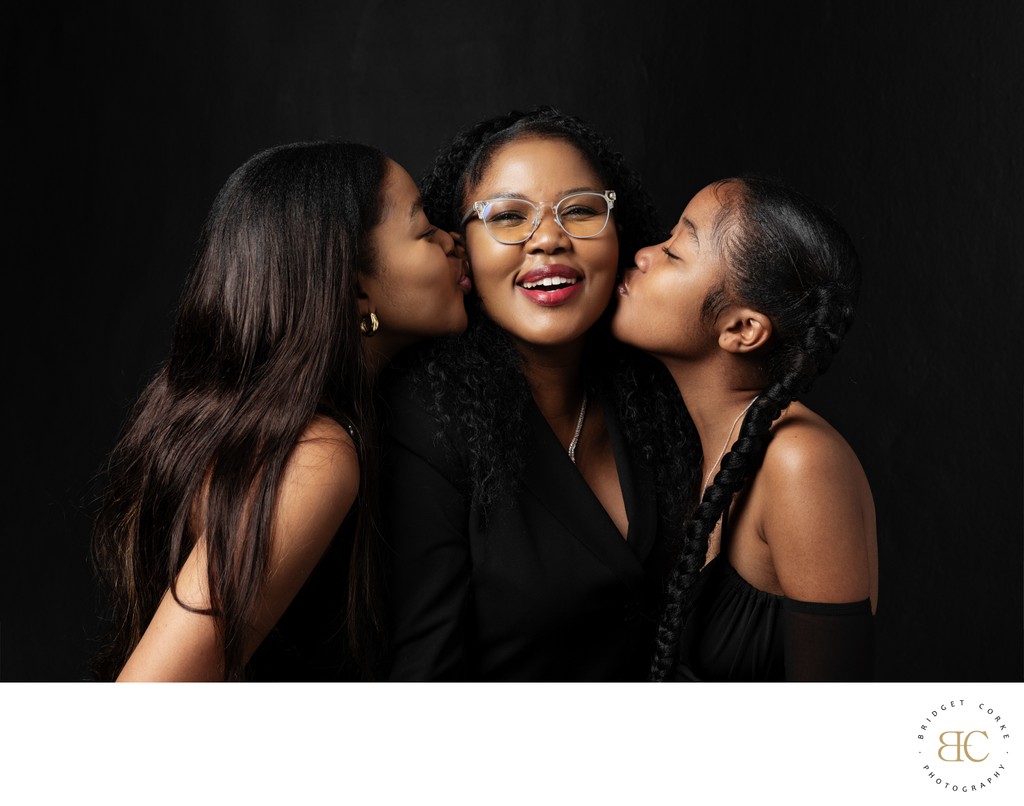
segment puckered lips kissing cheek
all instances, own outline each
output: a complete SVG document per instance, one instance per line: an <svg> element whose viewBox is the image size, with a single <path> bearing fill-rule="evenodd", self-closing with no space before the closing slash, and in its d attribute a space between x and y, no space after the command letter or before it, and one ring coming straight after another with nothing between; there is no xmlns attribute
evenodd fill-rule
<svg viewBox="0 0 1024 806"><path fill-rule="evenodd" d="M471 275L471 269L461 236L457 233L449 233L453 239L453 248L448 254L449 262L454 268L456 279L456 285L466 294L472 289L473 285Z"/></svg>
<svg viewBox="0 0 1024 806"><path fill-rule="evenodd" d="M472 282L469 264L467 260L463 257L458 257L457 260L456 285L462 290L464 294L468 294L472 287Z"/></svg>
<svg viewBox="0 0 1024 806"><path fill-rule="evenodd" d="M632 275L636 272L635 266L634 268L626 269L622 274L622 276L616 287L617 293L621 296L628 296L629 292L629 288L628 285Z"/></svg>
<svg viewBox="0 0 1024 806"><path fill-rule="evenodd" d="M517 277L515 283L520 292L533 303L547 307L562 305L577 295L583 289L584 275L578 269L562 264L549 264L531 270Z"/></svg>

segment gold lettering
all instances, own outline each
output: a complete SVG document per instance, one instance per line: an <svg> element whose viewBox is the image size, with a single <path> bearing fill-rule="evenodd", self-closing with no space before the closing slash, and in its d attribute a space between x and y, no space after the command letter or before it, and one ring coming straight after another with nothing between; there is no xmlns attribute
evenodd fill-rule
<svg viewBox="0 0 1024 806"><path fill-rule="evenodd" d="M975 734L980 734L987 739L988 737L986 731L973 730L967 733L964 739L963 746L963 751L968 760L974 762L979 762L983 761L989 757L989 752L983 758L974 758L969 751L969 744L971 737Z"/></svg>
<svg viewBox="0 0 1024 806"><path fill-rule="evenodd" d="M960 737L963 731L946 731L939 735L940 746L938 753L939 760L950 762L961 762L964 760L960 757L961 745ZM948 747L956 747L956 758L952 759L948 759L944 757L943 752ZM945 736L953 734L956 738L955 743L946 742Z"/></svg>

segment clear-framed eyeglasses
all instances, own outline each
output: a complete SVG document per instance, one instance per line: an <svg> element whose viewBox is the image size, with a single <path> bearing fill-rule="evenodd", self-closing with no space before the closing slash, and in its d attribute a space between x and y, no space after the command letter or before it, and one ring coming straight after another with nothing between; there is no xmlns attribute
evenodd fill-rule
<svg viewBox="0 0 1024 806"><path fill-rule="evenodd" d="M585 239L598 237L606 229L617 194L609 189L603 192L587 191L572 193L553 203L536 203L520 198L497 198L475 201L462 220L462 227L475 215L482 221L488 233L499 243L512 245L525 242L535 233L542 219L542 207L550 206L555 221L564 232L574 238Z"/></svg>

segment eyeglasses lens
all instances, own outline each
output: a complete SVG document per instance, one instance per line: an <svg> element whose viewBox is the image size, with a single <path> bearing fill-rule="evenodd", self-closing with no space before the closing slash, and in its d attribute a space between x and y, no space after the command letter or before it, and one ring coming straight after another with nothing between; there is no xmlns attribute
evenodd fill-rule
<svg viewBox="0 0 1024 806"><path fill-rule="evenodd" d="M608 222L609 210L608 202L603 195L592 193L581 193L566 197L556 205L556 210L562 226L565 231L572 236L579 237L593 237L600 233Z"/></svg>
<svg viewBox="0 0 1024 806"><path fill-rule="evenodd" d="M519 243L528 239L533 233L538 217L538 210L529 201L514 199L500 199L489 201L483 208L480 217L494 238L504 243ZM563 230L572 237L594 237L602 231L608 221L609 213L608 202L602 194L585 192L565 197L555 205L555 212Z"/></svg>

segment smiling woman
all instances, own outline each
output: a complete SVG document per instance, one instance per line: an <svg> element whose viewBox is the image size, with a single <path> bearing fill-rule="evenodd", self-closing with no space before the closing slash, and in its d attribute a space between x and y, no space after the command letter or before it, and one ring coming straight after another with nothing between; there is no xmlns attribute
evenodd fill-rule
<svg viewBox="0 0 1024 806"><path fill-rule="evenodd" d="M674 444L688 435L674 385L664 368L641 353L612 342L606 322L622 259L653 233L654 212L634 172L625 165L608 140L577 119L543 107L483 121L459 134L439 155L423 186L429 214L443 226L462 226L474 282L470 325L464 336L439 340L392 377L386 387L389 435L382 486L385 538L392 551L389 588L394 644L392 680L641 680L647 672L673 514L680 513L679 458L688 454Z"/></svg>
<svg viewBox="0 0 1024 806"><path fill-rule="evenodd" d="M468 198L484 198L485 202L476 202L485 212L465 220L466 245L472 261L477 294L490 319L528 349L581 347L587 333L608 307L616 281L619 252L617 227L608 225L612 213L607 203L599 219L602 225L583 228L585 235L573 234L579 227L563 223L562 215L578 215L582 197L593 207L601 197L601 179L576 146L562 140L523 137L499 149L479 181L467 188ZM535 210L531 218L515 213L515 207L503 200L514 193L526 194L518 204ZM540 205L527 201L527 197L558 200Z"/></svg>

